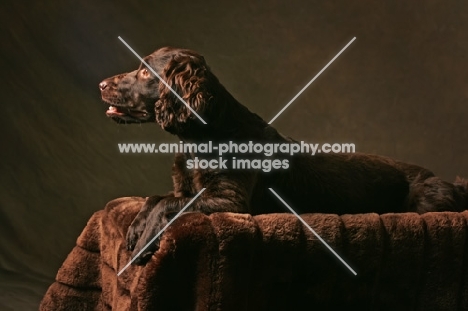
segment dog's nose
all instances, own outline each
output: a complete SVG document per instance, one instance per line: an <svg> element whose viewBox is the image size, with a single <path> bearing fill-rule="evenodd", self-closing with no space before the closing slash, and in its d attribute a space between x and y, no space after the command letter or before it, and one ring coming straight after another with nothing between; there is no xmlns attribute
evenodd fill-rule
<svg viewBox="0 0 468 311"><path fill-rule="evenodd" d="M102 91L107 88L108 84L104 81L99 84L99 89Z"/></svg>

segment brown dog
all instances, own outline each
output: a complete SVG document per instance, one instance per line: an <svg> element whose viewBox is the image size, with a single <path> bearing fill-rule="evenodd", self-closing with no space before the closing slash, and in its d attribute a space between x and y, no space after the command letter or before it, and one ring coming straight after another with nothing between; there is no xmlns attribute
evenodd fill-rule
<svg viewBox="0 0 468 311"><path fill-rule="evenodd" d="M230 212L258 214L288 211L267 189L272 188L292 207L302 213L334 213L338 214L355 213L423 212L449 210L460 211L467 206L467 181L459 180L455 185L441 180L427 169L375 155L357 154L318 154L314 156L303 154L288 157L276 155L278 159L288 159L289 169L279 169L266 173L261 170L219 169L187 169L186 161L190 159L216 159L217 154L196 153L176 154L173 170L174 190L167 195L149 197L127 232L127 248L136 254L203 188L207 188L200 197L192 203L188 210L205 213ZM237 101L220 83L208 67L201 55L189 50L163 47L144 59L184 101L208 123L204 124L143 64L136 70L106 79L99 84L103 100L110 105L106 115L118 122L131 123L154 122L186 143L205 143L210 140L215 144L233 142L268 142L285 143L293 141L283 136L259 117ZM134 263L144 264L158 247L157 240ZM253 159L256 155L245 155L246 158Z"/></svg>

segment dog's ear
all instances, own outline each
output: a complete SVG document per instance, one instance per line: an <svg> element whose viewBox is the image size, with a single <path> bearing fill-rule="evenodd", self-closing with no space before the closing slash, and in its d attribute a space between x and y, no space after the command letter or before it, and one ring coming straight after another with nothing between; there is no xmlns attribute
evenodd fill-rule
<svg viewBox="0 0 468 311"><path fill-rule="evenodd" d="M162 128L174 134L178 134L182 130L187 129L187 122L201 122L193 113L171 90L175 91L197 114L202 115L206 109L212 97L210 87L214 78L202 56L190 51L184 51L176 54L169 60L162 73L161 77L167 84L159 82L159 91L160 97L155 106L155 110L156 120Z"/></svg>

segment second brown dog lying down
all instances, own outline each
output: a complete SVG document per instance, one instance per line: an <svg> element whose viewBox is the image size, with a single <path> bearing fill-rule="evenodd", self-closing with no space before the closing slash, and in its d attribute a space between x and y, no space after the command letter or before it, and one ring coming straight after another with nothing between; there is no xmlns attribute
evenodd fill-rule
<svg viewBox="0 0 468 311"><path fill-rule="evenodd" d="M280 212L287 212L286 208L267 189L272 188L292 207L300 213L312 212L341 214L352 213L426 212L447 210L460 211L466 208L468 203L468 183L461 178L454 184L443 181L427 169L380 156L363 154L318 154L314 156L299 154L289 158L289 170L276 170L266 173L260 170L210 169L186 169L186 160L195 158L204 159L216 158L218 154L189 153L176 155L173 170L174 190L167 195L149 197L127 232L127 248L136 254L203 188L207 189L192 203L188 210L205 213L222 212L232 212L256 214ZM211 141L216 144L229 142L293 142L288 138L284 137L262 119L237 101L221 84L208 67L203 57L197 53L189 50L165 47L158 50L144 59L190 106L208 123L204 125L181 101L142 64L137 70L106 79L99 84L103 100L110 105L107 116L120 123L154 122L186 143L204 143ZM144 264L158 247L157 240L134 263Z"/></svg>

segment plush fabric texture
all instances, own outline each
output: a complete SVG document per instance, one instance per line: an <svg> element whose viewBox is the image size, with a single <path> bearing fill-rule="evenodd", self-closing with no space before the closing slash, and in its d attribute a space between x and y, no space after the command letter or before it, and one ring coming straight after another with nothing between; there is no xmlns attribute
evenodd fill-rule
<svg viewBox="0 0 468 311"><path fill-rule="evenodd" d="M301 216L358 273L356 277L325 248L323 244L292 214L267 214L255 216L231 213L216 213L209 216L199 213L187 213L178 218L163 235L160 248L146 266L130 266L119 278L117 274L130 260L130 254L125 248L125 236L127 228L143 203L145 198L129 197L114 200L108 203L105 209L93 215L57 274L55 283L50 286L41 303L40 310L237 310L449 310L468 310L468 266L467 223L468 213L387 214L383 215L371 214L352 215L306 214Z"/></svg>

